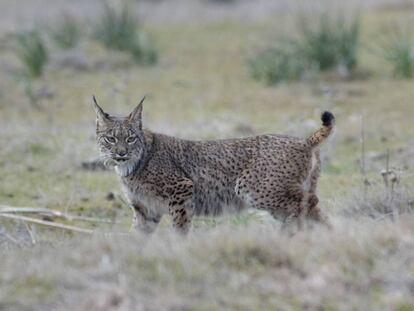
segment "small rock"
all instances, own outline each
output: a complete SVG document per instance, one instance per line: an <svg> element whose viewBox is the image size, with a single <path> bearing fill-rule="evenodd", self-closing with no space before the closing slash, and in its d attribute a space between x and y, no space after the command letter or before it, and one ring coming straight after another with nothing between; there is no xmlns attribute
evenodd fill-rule
<svg viewBox="0 0 414 311"><path fill-rule="evenodd" d="M52 222L55 220L51 217L46 215L47 216L43 216L42 219L42 220Z"/></svg>
<svg viewBox="0 0 414 311"><path fill-rule="evenodd" d="M106 200L111 201L115 199L115 196L113 192L109 192L109 194L108 192L105 198Z"/></svg>

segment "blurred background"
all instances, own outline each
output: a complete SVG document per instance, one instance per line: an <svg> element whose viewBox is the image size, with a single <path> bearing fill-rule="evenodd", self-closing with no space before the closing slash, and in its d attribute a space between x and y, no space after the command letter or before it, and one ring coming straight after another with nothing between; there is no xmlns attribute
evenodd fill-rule
<svg viewBox="0 0 414 311"><path fill-rule="evenodd" d="M356 237L348 234L384 220L393 239L408 250L413 238L413 212L414 110L414 1L404 0L334 1L238 0L141 0L137 1L59 0L0 0L0 205L4 208L25 207L46 208L84 218L103 219L106 223L87 222L79 224L87 229L127 231L132 215L122 198L115 172L105 170L96 159L99 155L95 141L95 115L90 102L94 94L106 112L123 115L128 114L145 94L144 126L154 131L189 139L216 139L276 133L306 136L320 126L320 115L323 110L331 110L337 118L337 133L323 148L323 171L319 186L321 206L342 230L331 236L334 242L354 244ZM364 306L398 310L413 310L413 257L406 253L411 260L411 277L396 268L401 259L382 258L396 265L379 276L378 293L389 290L391 295L373 299L370 284L364 284L365 296L356 290L369 271L364 260L352 281L341 274L344 289L349 281ZM26 222L0 218L0 252L48 241L72 240L72 233L35 226L28 228ZM220 239L221 223L237 231L252 223L279 227L267 214L250 212L217 220L195 219L194 229L202 241L208 233L212 239ZM41 301L36 295L26 301L11 295L19 285L13 283L0 294L0 308L26 308L32 303L38 308L48 301L56 301L55 295ZM324 297L316 295L315 301L298 298L279 283L270 282L273 294L283 287L283 309L323 306ZM323 288L341 308L346 306L346 290L330 292L318 273L304 292ZM244 304L233 304L229 296L201 291L201 300L213 299L209 307L243 308ZM174 298L177 293L173 291L158 306L167 310L179 302L191 310L200 301ZM185 282L200 271L184 276L169 266L161 250L161 266L169 272L167 279ZM21 277L23 285L32 274L18 271L12 255L4 266L9 272L9 280ZM359 255L369 261L379 257L359 244L355 255L343 254L351 264ZM255 291L246 309L275 306ZM253 255L257 253L226 231L233 240L221 247L226 250L239 246ZM296 236L297 249L320 242L315 234L312 241ZM366 245L383 244L382 236L370 236L363 230ZM131 303L133 294L123 290L112 295ZM191 252L191 240L175 249L176 254ZM148 269L147 260L158 251L149 250L139 264ZM296 255L283 248L288 237L276 239L287 257ZM321 254L330 254L330 241L321 243ZM142 279L158 282L159 268L151 275ZM68 254L62 249L58 262L64 263ZM48 262L48 252L43 249L38 255ZM38 219L56 221L47 212ZM268 264L266 252L263 266L278 266L272 260ZM398 286L388 280L405 276ZM212 288L221 282L220 278L209 281ZM94 256L100 256L102 241L93 241L100 246ZM35 272L40 268L29 252ZM89 290L88 284L80 275L78 281ZM241 257L236 253L224 254L224 258ZM408 218L406 227L394 223ZM123 265L114 268L113 277L117 276ZM117 251L130 258L126 247ZM237 271L243 271L245 262L237 264ZM160 239L158 249L169 247ZM87 251L92 245L83 245L79 252ZM377 227L370 227L369 232L383 232ZM60 223L73 224L73 220L63 219ZM407 227L410 232L404 236L400 231ZM252 232L253 242L261 236ZM258 292L264 289L252 281ZM144 300L142 309L151 309ZM253 275L260 270L245 270ZM326 262L336 261L327 255ZM148 289L150 297L157 291Z"/></svg>

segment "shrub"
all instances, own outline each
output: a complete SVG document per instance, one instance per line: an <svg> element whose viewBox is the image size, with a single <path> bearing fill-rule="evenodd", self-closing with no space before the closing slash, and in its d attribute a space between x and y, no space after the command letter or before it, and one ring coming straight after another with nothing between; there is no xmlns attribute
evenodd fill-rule
<svg viewBox="0 0 414 311"><path fill-rule="evenodd" d="M149 65L154 64L158 61L158 53L154 46L150 42L144 33L140 33L136 39L130 47L128 51L131 55L133 59L136 63L145 64Z"/></svg>
<svg viewBox="0 0 414 311"><path fill-rule="evenodd" d="M28 32L24 32L17 35L17 55L25 67L25 75L31 78L35 78L39 77L43 74L45 65L47 64L48 59L48 55L46 47L43 40L40 35L37 31L32 31Z"/></svg>
<svg viewBox="0 0 414 311"><path fill-rule="evenodd" d="M339 30L338 50L339 54L339 63L345 66L349 71L355 68L357 64L357 56L360 45L359 37L360 31L360 23L358 18L355 18L351 24L347 26L344 24Z"/></svg>
<svg viewBox="0 0 414 311"><path fill-rule="evenodd" d="M412 38L412 31L404 29L401 25L395 25L385 29L382 33L383 39L379 47L380 54L392 67L394 76L402 78L412 78L414 75L414 44Z"/></svg>
<svg viewBox="0 0 414 311"><path fill-rule="evenodd" d="M350 72L357 64L357 54L359 46L359 19L356 18L349 23L343 18L336 18L326 14L321 14L316 21L313 19L302 18L299 24L300 35L298 39L294 41L283 41L275 48L269 48L261 52L253 59L249 63L252 75L255 79L267 81L267 83L274 84L282 81L299 79L301 77L306 68L315 68L322 71L328 70L340 65L344 66Z"/></svg>
<svg viewBox="0 0 414 311"><path fill-rule="evenodd" d="M370 191L365 195L357 191L349 195L346 201L346 205L341 212L343 214L350 217L359 218L362 216L368 217L376 219L381 219L385 217L393 217L394 209L397 214L410 214L414 213L414 197L409 189L402 187L397 189L390 195L385 188L385 191L379 187L369 189Z"/></svg>
<svg viewBox="0 0 414 311"><path fill-rule="evenodd" d="M249 62L251 74L255 79L263 81L268 84L275 84L281 82L299 79L305 68L305 64L302 57L298 52L294 45L285 44L285 46L274 48L268 48L261 52Z"/></svg>
<svg viewBox="0 0 414 311"><path fill-rule="evenodd" d="M129 52L136 63L144 63L151 64L157 62L157 52L154 47L150 45L148 41L144 40L144 35L140 29L140 26L137 19L127 5L123 5L119 11L105 2L104 7L104 12L96 26L95 31L95 38L105 46L110 49Z"/></svg>
<svg viewBox="0 0 414 311"><path fill-rule="evenodd" d="M331 69L338 65L344 65L348 70L352 70L357 65L357 54L359 46L359 39L360 27L359 18L354 18L351 22L347 22L345 18L323 13L318 18L316 22L312 19L302 18L299 24L301 36L299 43L301 47L303 55L308 62L322 71Z"/></svg>
<svg viewBox="0 0 414 311"><path fill-rule="evenodd" d="M392 64L393 68L394 75L398 77L407 78L412 78L414 71L414 50L412 44L407 42L399 42L390 49L387 54L386 59Z"/></svg>
<svg viewBox="0 0 414 311"><path fill-rule="evenodd" d="M59 47L63 49L67 49L74 48L79 42L81 35L81 31L79 26L76 20L72 17L68 15L63 15L60 23L56 25L52 32L52 37L55 42Z"/></svg>
<svg viewBox="0 0 414 311"><path fill-rule="evenodd" d="M136 18L131 13L131 12L125 4L120 11L106 3L105 2L103 13L97 25L96 24L95 35L97 40L104 44L107 48L124 51L125 50L129 50L135 43L137 39L138 23Z"/></svg>
<svg viewBox="0 0 414 311"><path fill-rule="evenodd" d="M399 42L390 49L387 56L387 59L393 66L394 75L398 77L409 78L413 78L414 68L414 53L413 44L406 42Z"/></svg>
<svg viewBox="0 0 414 311"><path fill-rule="evenodd" d="M158 61L158 54L156 49L152 46L148 44L147 46L142 44L138 44L131 47L129 52L131 53L132 57L136 63L147 64L149 65L154 64Z"/></svg>

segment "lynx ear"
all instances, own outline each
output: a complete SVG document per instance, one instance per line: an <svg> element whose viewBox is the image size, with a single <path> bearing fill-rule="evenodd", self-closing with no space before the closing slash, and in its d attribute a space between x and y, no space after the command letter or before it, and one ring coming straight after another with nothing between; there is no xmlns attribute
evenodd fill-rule
<svg viewBox="0 0 414 311"><path fill-rule="evenodd" d="M142 130L142 117L143 103L145 99L145 96L144 96L136 108L132 111L128 117L128 118L131 123L135 123L138 124L140 130L141 128Z"/></svg>
<svg viewBox="0 0 414 311"><path fill-rule="evenodd" d="M97 119L97 124L103 123L106 121L108 121L108 114L104 112L102 108L99 106L95 97L94 95L93 97L93 106L96 113Z"/></svg>

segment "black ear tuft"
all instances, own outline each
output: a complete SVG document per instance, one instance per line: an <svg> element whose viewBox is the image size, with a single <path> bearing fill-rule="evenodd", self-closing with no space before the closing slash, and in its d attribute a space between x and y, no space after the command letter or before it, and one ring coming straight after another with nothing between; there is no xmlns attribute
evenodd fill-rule
<svg viewBox="0 0 414 311"><path fill-rule="evenodd" d="M327 111L326 111L322 113L321 118L324 127L325 126L331 126L334 122L335 118L334 116L331 112Z"/></svg>
<svg viewBox="0 0 414 311"><path fill-rule="evenodd" d="M139 125L140 130L142 127L142 117L143 103L145 99L145 95L140 102L134 110L132 111L128 117L128 118L130 122L134 122Z"/></svg>
<svg viewBox="0 0 414 311"><path fill-rule="evenodd" d="M102 121L102 122L108 120L110 116L105 112L103 110L98 104L95 96L93 94L93 106L97 116L97 120Z"/></svg>

